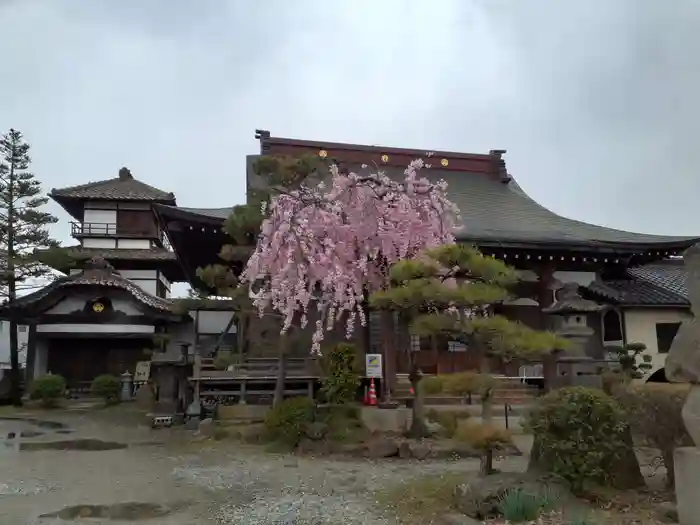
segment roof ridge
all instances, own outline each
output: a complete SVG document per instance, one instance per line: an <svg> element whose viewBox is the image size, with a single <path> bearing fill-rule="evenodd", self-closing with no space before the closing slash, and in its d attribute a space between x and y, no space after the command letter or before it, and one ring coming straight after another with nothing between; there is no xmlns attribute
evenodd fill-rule
<svg viewBox="0 0 700 525"><path fill-rule="evenodd" d="M90 188L111 182L116 182L120 180L118 177L102 180L92 181L82 184L72 186L68 186L63 188L51 188L50 193L60 192L67 191L72 191ZM136 180L135 178L131 180Z"/></svg>

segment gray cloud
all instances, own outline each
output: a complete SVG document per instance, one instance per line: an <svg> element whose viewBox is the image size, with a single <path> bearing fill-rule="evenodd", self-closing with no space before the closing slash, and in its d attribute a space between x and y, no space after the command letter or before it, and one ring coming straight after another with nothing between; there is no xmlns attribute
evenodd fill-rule
<svg viewBox="0 0 700 525"><path fill-rule="evenodd" d="M17 127L33 143L34 169L48 188L113 177L120 166L128 165L138 178L177 194L180 205L221 207L243 201L244 155L256 151L253 129L263 127L280 136L476 152L505 147L510 171L533 197L562 215L615 227L655 233L690 234L700 233L700 179L697 175L700 67L694 30L700 21L700 4L692 0L675 0L672 9L657 0L592 0L576 3L551 0L443 0L266 1L138 1L0 0L0 16L7 53L0 69L0 128ZM56 234L68 241L67 217L63 213Z"/></svg>

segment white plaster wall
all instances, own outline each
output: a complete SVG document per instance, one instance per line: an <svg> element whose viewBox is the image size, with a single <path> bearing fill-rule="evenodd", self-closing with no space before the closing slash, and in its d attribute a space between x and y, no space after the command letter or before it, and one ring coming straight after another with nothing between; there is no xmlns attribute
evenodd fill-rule
<svg viewBox="0 0 700 525"><path fill-rule="evenodd" d="M627 342L629 343L638 342L644 343L647 348L646 352L652 356L652 368L649 374L653 373L664 366L667 354L662 354L658 352L656 332L656 323L673 323L682 321L691 318L690 312L685 310L659 309L640 309L627 309L623 312Z"/></svg>
<svg viewBox="0 0 700 525"><path fill-rule="evenodd" d="M103 248L107 249L116 247L116 240L108 238L83 238L83 247L88 248Z"/></svg>
<svg viewBox="0 0 700 525"><path fill-rule="evenodd" d="M0 321L0 363L10 363L10 323L7 321ZM20 363L24 364L26 361L26 348L28 337L28 328L26 325L18 326L18 343L20 351Z"/></svg>
<svg viewBox="0 0 700 525"><path fill-rule="evenodd" d="M157 270L119 270L119 274L128 279L156 279L157 275Z"/></svg>
<svg viewBox="0 0 700 525"><path fill-rule="evenodd" d="M201 334L220 334L225 329L231 318L234 312L226 311L199 311L199 319L198 332ZM227 333L237 333L235 321Z"/></svg>
<svg viewBox="0 0 700 525"><path fill-rule="evenodd" d="M116 226L117 222L117 210L106 210L84 209L84 223L91 223L108 224Z"/></svg>
<svg viewBox="0 0 700 525"><path fill-rule="evenodd" d="M151 244L150 240L146 239L118 239L118 249L151 249Z"/></svg>
<svg viewBox="0 0 700 525"><path fill-rule="evenodd" d="M143 290L148 293L155 296L157 295L157 279L128 279L132 282L138 286Z"/></svg>

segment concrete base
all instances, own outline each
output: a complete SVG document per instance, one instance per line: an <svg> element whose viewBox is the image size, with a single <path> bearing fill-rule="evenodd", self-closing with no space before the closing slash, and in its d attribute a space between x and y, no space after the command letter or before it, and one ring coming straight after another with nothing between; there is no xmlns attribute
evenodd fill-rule
<svg viewBox="0 0 700 525"><path fill-rule="evenodd" d="M674 454L675 480L678 516L680 525L700 525L700 449L696 447L682 447L676 449Z"/></svg>
<svg viewBox="0 0 700 525"><path fill-rule="evenodd" d="M374 407L362 407L361 412L361 420L365 427L372 432L383 432L404 433L408 428L408 424L410 416L410 410L405 408L391 409L381 409Z"/></svg>

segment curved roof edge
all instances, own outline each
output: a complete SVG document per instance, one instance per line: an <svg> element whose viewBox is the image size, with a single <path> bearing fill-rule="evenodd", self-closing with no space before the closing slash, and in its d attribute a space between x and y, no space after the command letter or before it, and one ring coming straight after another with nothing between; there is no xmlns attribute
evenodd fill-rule
<svg viewBox="0 0 700 525"><path fill-rule="evenodd" d="M154 208L159 217L166 223L175 220L183 220L211 224L221 224L229 217L233 210L233 207L215 208L189 208L160 204L154 204Z"/></svg>

